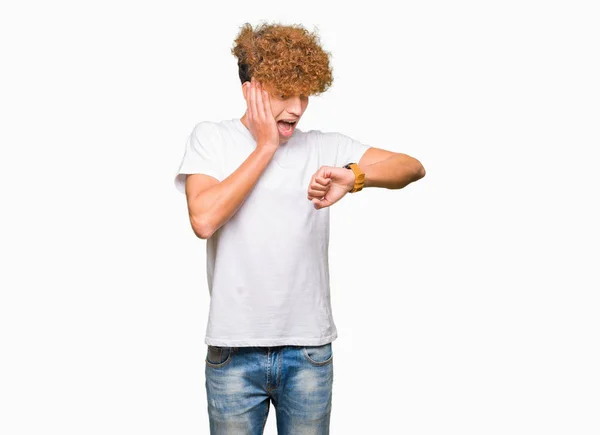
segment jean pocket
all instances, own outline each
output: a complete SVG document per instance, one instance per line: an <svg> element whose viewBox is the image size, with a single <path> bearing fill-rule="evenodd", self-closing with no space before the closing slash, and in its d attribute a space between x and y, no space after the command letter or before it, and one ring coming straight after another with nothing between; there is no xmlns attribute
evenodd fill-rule
<svg viewBox="0 0 600 435"><path fill-rule="evenodd" d="M317 346L303 346L303 352L305 357L307 361L311 363L312 365L321 366L331 363L333 356L332 342L323 345Z"/></svg>
<svg viewBox="0 0 600 435"><path fill-rule="evenodd" d="M231 361L233 352L231 347L223 347L219 346L207 345L207 351L205 361L208 366L216 368L224 367L226 365Z"/></svg>

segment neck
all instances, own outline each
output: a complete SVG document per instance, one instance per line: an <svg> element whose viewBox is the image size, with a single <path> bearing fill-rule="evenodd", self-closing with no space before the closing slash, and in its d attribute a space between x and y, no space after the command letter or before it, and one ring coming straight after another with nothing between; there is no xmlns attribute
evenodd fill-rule
<svg viewBox="0 0 600 435"><path fill-rule="evenodd" d="M247 118L247 112L245 112L243 116L240 119L240 120L244 125L245 126L249 129L249 124Z"/></svg>

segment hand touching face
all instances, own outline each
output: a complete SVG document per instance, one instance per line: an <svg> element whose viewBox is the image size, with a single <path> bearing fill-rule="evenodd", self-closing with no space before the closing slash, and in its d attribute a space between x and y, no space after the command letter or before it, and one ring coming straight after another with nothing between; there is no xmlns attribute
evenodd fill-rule
<svg viewBox="0 0 600 435"><path fill-rule="evenodd" d="M270 113L273 117L278 131L278 144L286 142L292 137L299 122L308 105L309 97L304 95L284 95L279 92L276 87L271 84L262 82L258 83L253 77L250 81L245 82L242 86L243 91L248 107L246 114L242 118L242 123L252 131L247 120L254 108L254 113L261 112L258 107L260 98L264 107L268 104ZM267 93L261 92L257 92L256 86ZM269 140L274 139L270 135ZM269 131L273 132L271 126ZM253 136L257 139L255 135L253 131Z"/></svg>
<svg viewBox="0 0 600 435"><path fill-rule="evenodd" d="M249 129L256 141L258 146L267 146L277 148L280 142L277 124L272 112L270 93L258 82L253 77L245 94L247 105L247 111L244 118L247 120Z"/></svg>

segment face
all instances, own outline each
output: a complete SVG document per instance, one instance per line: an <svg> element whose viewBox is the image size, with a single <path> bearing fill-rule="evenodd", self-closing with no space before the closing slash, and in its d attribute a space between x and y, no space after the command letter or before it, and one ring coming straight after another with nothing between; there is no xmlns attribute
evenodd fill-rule
<svg viewBox="0 0 600 435"><path fill-rule="evenodd" d="M300 119L308 105L309 97L304 95L298 95L290 96L279 93L273 86L267 84L263 84L263 89L267 90L270 96L270 103L273 116L278 125L280 144L289 140L292 136ZM243 86L245 96L249 88L250 82L245 82ZM282 122L283 120L297 121L292 125ZM247 118L245 113L243 119Z"/></svg>

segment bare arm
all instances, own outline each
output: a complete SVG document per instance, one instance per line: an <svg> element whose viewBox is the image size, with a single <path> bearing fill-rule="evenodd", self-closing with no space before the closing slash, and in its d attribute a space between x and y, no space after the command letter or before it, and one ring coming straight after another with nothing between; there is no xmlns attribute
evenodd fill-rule
<svg viewBox="0 0 600 435"><path fill-rule="evenodd" d="M411 156L374 147L369 147L358 163L359 168L365 173L364 187L384 187L390 189L400 189L424 177L426 172L421 162ZM354 172L336 167L323 166L314 174L308 189L308 199L312 201L317 210L334 204L352 190L355 182Z"/></svg>
<svg viewBox="0 0 600 435"><path fill-rule="evenodd" d="M207 239L234 215L247 197L268 165L279 145L279 134L276 122L272 113L269 94L253 79L251 83L244 83L244 95L247 102L247 118L250 125L250 130L257 143L257 147L236 170L221 182L213 177L202 174L190 174L186 180L186 194L190 221L195 234L202 239Z"/></svg>
<svg viewBox="0 0 600 435"><path fill-rule="evenodd" d="M262 146L256 148L240 166L234 172L221 182L210 176L202 174L189 174L186 181L186 192L190 221L195 234L200 238L207 239L234 215L252 190L273 156L275 149Z"/></svg>
<svg viewBox="0 0 600 435"><path fill-rule="evenodd" d="M365 153L359 162L359 166L365 174L364 187L381 187L389 189L400 189L424 177L426 172L420 161L404 153L396 153L377 148L371 147Z"/></svg>

